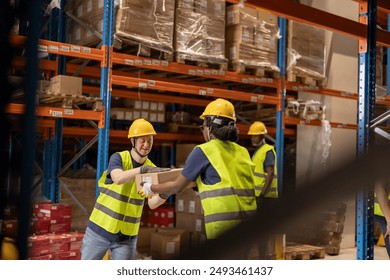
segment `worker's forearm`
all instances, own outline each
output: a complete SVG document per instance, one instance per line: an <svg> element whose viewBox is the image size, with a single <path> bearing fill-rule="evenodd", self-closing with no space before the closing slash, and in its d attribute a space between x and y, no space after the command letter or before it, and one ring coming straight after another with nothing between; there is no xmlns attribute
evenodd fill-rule
<svg viewBox="0 0 390 280"><path fill-rule="evenodd" d="M113 181L117 184L124 184L134 180L136 175L140 174L140 168L133 168L135 169L125 170L127 171L119 170L113 170L111 173L111 177Z"/></svg>
<svg viewBox="0 0 390 280"><path fill-rule="evenodd" d="M164 194L174 194L179 192L182 190L181 186L177 184L173 181L169 182L167 182L160 184L154 184L151 186L151 190L155 193Z"/></svg>

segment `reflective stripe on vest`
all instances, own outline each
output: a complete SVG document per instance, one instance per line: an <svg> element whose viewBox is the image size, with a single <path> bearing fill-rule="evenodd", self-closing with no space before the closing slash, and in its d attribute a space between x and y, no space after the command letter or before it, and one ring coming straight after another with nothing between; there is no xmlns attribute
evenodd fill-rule
<svg viewBox="0 0 390 280"><path fill-rule="evenodd" d="M121 233L129 236L133 236L138 234L143 207L145 199L137 193L135 180L125 184L118 185L114 183L112 184L105 184L107 174L107 170L103 172L103 173L98 183L100 192L91 215L90 218L91 221L105 230L113 234ZM129 151L124 151L119 153L121 157L123 170L128 170L133 168L132 163L131 156ZM148 158L144 164L147 165L155 166Z"/></svg>
<svg viewBox="0 0 390 280"><path fill-rule="evenodd" d="M374 214L380 216L384 217L384 215L381 209L377 198L376 193L374 193ZM390 200L390 192L388 195L388 200Z"/></svg>
<svg viewBox="0 0 390 280"><path fill-rule="evenodd" d="M256 196L258 197L262 191L264 186L267 173L265 172L264 167L264 162L268 151L272 151L275 157L274 174L273 179L272 177L271 187L269 191L265 196L271 198L278 198L277 179L277 160L275 151L273 145L265 144L257 150L253 156L252 161L256 164L254 173L255 177L255 184Z"/></svg>
<svg viewBox="0 0 390 280"><path fill-rule="evenodd" d="M254 165L251 160L248 151L243 147L233 142L214 139L198 146L204 153L222 180L214 185L207 185L203 183L199 175L197 181L202 207L204 212L206 235L209 240L217 237L225 231L239 224L242 220L247 219L256 214L256 205L254 185L254 174L253 176Z"/></svg>

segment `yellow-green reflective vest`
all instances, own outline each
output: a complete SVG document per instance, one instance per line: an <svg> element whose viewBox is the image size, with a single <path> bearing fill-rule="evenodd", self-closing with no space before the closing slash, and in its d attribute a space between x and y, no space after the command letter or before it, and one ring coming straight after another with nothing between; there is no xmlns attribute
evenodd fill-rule
<svg viewBox="0 0 390 280"><path fill-rule="evenodd" d="M136 186L135 180L121 185L115 184L105 184L107 173L107 169L102 175L98 182L100 192L91 215L90 220L107 231L113 234L121 233L128 236L133 236L138 234L142 212L145 198L138 194ZM122 164L123 170L128 170L133 168L130 152L128 151L119 152L122 159ZM148 158L143 165L148 165L155 166Z"/></svg>
<svg viewBox="0 0 390 280"><path fill-rule="evenodd" d="M378 201L377 198L376 194L374 192L374 214L380 216L384 217L384 215L381 209ZM388 193L388 200L390 200L390 193Z"/></svg>
<svg viewBox="0 0 390 280"><path fill-rule="evenodd" d="M272 151L275 157L274 175L272 180L271 187L270 191L264 196L271 198L278 198L277 179L277 161L276 154L275 150L273 146L265 143L263 146L258 149L252 157L252 161L254 162L255 166L255 170L254 174L255 178L255 188L256 198L260 195L264 186L267 173L264 169L264 162L268 151Z"/></svg>
<svg viewBox="0 0 390 280"><path fill-rule="evenodd" d="M214 139L198 146L204 153L222 180L214 185L208 185L202 182L200 175L197 179L197 184L204 214L205 224L205 228L207 239L213 239L217 237L225 231L237 225L242 221L251 217L256 214L256 203L254 185L254 165L251 160L248 151L243 147L233 142Z"/></svg>

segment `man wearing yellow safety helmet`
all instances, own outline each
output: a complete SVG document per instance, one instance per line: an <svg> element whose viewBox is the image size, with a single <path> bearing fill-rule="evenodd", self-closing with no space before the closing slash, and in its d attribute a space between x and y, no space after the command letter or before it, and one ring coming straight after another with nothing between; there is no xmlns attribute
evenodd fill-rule
<svg viewBox="0 0 390 280"><path fill-rule="evenodd" d="M252 144L256 149L252 157L252 160L255 165L255 190L257 202L257 207L259 212L271 211L276 198L278 198L277 180L276 153L274 147L266 143L265 138L267 131L266 127L263 122L257 121L250 126L248 133L251 137ZM267 259L268 251L268 238L263 238L258 241L259 255L259 259Z"/></svg>
<svg viewBox="0 0 390 280"><path fill-rule="evenodd" d="M141 215L142 213L145 198L138 194L134 178L137 174L167 171L170 168L158 168L147 158L152 148L153 144L153 137L156 133L151 123L143 119L138 119L133 121L129 129L128 137L131 141L132 149L114 153L110 158L107 170L105 170L98 183L100 192L89 220L88 225L83 240L81 251L81 259L86 260L95 260L102 259L108 250L110 250L112 259L119 260L124 260L135 259L136 255L136 247ZM149 196L148 204L152 210L164 203L169 196L162 194L158 195Z"/></svg>
<svg viewBox="0 0 390 280"><path fill-rule="evenodd" d="M266 127L263 122L257 121L250 126L248 133L251 137L252 144L256 149L252 157L252 159L256 166L255 171L256 196L260 198L278 198L277 179L276 158L276 154L274 146L267 144L265 138L267 131Z"/></svg>
<svg viewBox="0 0 390 280"><path fill-rule="evenodd" d="M197 186L199 193L204 214L205 228L207 239L215 239L224 232L256 214L256 206L254 184L254 165L251 160L247 149L237 144L238 136L234 106L229 101L222 99L216 99L208 104L200 118L204 122L200 128L206 142L195 147L187 159L181 175L175 181L157 184L144 183L140 193L146 197L156 193L167 193L172 194L181 192L184 188Z"/></svg>

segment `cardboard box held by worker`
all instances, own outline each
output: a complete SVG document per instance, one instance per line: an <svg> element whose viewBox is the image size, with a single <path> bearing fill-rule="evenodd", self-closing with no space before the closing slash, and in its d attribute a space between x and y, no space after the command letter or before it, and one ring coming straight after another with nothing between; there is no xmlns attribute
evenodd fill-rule
<svg viewBox="0 0 390 280"><path fill-rule="evenodd" d="M169 181L174 181L181 173L183 169L184 168L174 168L176 169L171 169L170 171L155 173L148 173L136 175L135 179L136 181L137 191L138 191L142 188L141 183L142 182L147 182L152 184L156 184L163 183Z"/></svg>

